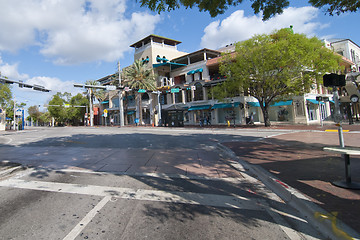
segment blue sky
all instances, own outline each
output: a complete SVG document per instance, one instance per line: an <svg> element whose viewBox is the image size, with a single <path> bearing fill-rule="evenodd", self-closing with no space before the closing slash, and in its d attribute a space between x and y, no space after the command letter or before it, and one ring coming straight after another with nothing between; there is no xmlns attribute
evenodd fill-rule
<svg viewBox="0 0 360 240"><path fill-rule="evenodd" d="M206 12L200 12L196 9L180 9L169 12L164 12L159 15L144 8L140 8L138 3L133 0L63 0L59 1L37 0L0 0L0 70L3 76L33 84L40 84L52 90L49 94L25 89L19 89L15 84L12 88L18 102L26 102L28 107L34 105L45 105L57 91L75 94L82 91L72 87L72 83L83 83L88 80L95 80L115 72L117 68L117 61L121 62L122 68L133 63L133 49L128 46L151 33L178 40L182 42L177 48L182 51L190 52L205 48L216 49L227 44L247 39L256 34L269 33L273 30L293 25L295 32L323 38L348 38L360 45L360 34L355 23L360 22L359 13L348 13L337 16L329 16L324 14L325 9L317 9L312 7L304 0L291 0L290 8L285 9L284 13L265 22L261 22L261 15L254 15L250 0L244 0L243 4L228 9L225 14L213 18Z"/></svg>

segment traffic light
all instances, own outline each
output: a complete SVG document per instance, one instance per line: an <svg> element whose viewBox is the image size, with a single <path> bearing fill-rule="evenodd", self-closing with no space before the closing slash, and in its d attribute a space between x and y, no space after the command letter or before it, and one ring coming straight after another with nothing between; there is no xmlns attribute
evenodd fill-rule
<svg viewBox="0 0 360 240"><path fill-rule="evenodd" d="M329 74L325 74L323 77L323 83L324 87L342 87L346 85L345 76L346 75L340 75L333 73Z"/></svg>

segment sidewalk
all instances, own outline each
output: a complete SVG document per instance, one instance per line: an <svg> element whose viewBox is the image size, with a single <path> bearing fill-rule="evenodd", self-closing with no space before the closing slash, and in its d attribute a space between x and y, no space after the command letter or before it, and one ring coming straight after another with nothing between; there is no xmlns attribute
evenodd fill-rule
<svg viewBox="0 0 360 240"><path fill-rule="evenodd" d="M298 190L314 203L331 214L328 218L339 219L356 231L360 233L360 190L350 190L337 187L331 184L332 181L341 180L345 179L344 161L339 154L333 154L322 150L323 147L332 146L339 146L338 132L312 131L302 131L295 133L287 133L269 138L263 140L259 142L235 142L221 143L225 146L231 149L240 159L244 160L253 165L259 166L267 171L269 175L275 176L283 187L289 186ZM360 147L360 125L345 125L343 129L351 129L350 132L344 132L345 146L349 146ZM351 174L353 182L360 182L360 156L351 156ZM284 129L321 130L314 127L298 126L289 126L281 126ZM328 126L324 126L322 130L329 129L336 129L336 127ZM345 236L339 239L352 239ZM333 229L334 232L338 230L342 229Z"/></svg>

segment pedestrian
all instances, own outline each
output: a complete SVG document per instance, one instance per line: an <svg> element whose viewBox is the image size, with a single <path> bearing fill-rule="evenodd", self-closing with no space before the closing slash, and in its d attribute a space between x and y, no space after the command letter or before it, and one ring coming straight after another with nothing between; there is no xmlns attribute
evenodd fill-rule
<svg viewBox="0 0 360 240"><path fill-rule="evenodd" d="M211 120L210 115L207 115L206 120L207 125L210 125L211 127Z"/></svg>
<svg viewBox="0 0 360 240"><path fill-rule="evenodd" d="M112 117L110 120L110 125L113 126L114 124L114 119Z"/></svg>

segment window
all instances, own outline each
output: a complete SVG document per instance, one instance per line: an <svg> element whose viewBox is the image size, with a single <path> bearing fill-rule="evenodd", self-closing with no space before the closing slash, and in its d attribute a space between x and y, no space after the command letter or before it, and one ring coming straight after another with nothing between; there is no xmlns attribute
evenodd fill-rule
<svg viewBox="0 0 360 240"><path fill-rule="evenodd" d="M203 89L201 84L200 83L196 83L195 85L196 89L194 92L194 100L197 101L203 100Z"/></svg>
<svg viewBox="0 0 360 240"><path fill-rule="evenodd" d="M192 96L191 89L187 89L185 93L186 93L186 102L191 102L192 100Z"/></svg>
<svg viewBox="0 0 360 240"><path fill-rule="evenodd" d="M147 93L143 93L145 94L142 94L142 100L145 101L149 100L149 95Z"/></svg>
<svg viewBox="0 0 360 240"><path fill-rule="evenodd" d="M185 75L182 75L174 77L174 84L176 85L181 84L186 82L186 79Z"/></svg>
<svg viewBox="0 0 360 240"><path fill-rule="evenodd" d="M351 60L355 63L356 63L355 52L352 48L350 51L351 56Z"/></svg>
<svg viewBox="0 0 360 240"><path fill-rule="evenodd" d="M178 93L173 94L175 95L175 103L182 103L182 92L181 91Z"/></svg>
<svg viewBox="0 0 360 240"><path fill-rule="evenodd" d="M160 95L160 103L163 105L167 104L167 95L168 94L164 93Z"/></svg>

